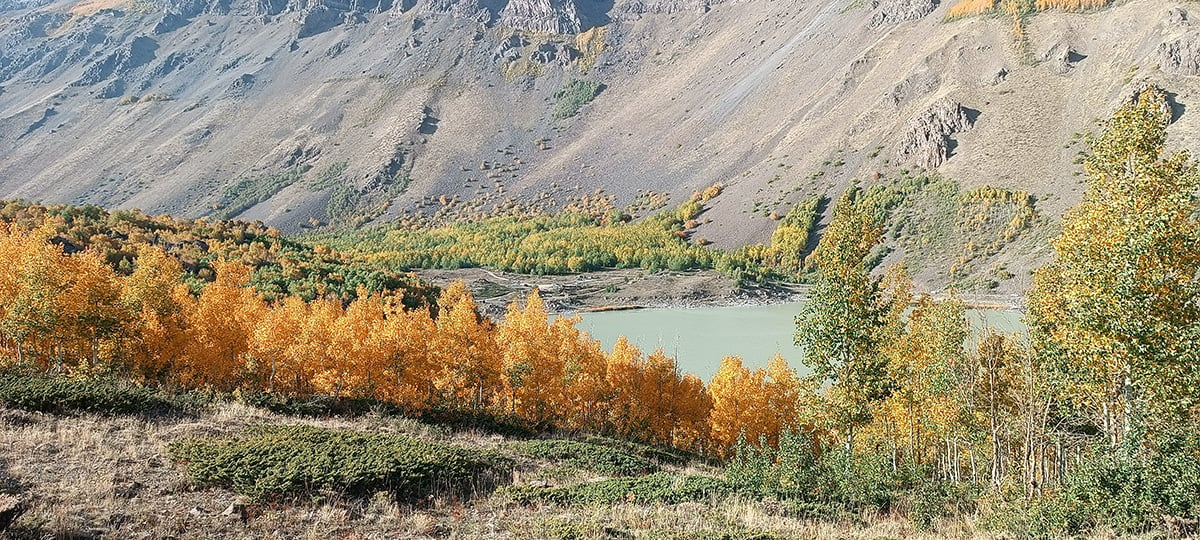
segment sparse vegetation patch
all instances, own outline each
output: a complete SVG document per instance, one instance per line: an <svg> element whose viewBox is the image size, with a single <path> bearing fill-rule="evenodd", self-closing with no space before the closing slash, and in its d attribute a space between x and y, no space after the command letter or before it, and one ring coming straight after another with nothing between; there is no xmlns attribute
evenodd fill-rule
<svg viewBox="0 0 1200 540"><path fill-rule="evenodd" d="M555 104L553 111L554 118L565 119L573 117L578 114L581 108L592 101L602 92L605 87L602 83L577 79L569 79L563 87L554 94Z"/></svg>

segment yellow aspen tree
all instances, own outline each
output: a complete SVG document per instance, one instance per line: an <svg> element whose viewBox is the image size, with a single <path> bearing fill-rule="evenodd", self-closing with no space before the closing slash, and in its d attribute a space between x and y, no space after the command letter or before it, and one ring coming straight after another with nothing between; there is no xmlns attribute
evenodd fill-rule
<svg viewBox="0 0 1200 540"><path fill-rule="evenodd" d="M1029 298L1029 323L1034 350L1053 370L1064 401L1089 416L1115 447L1133 431L1152 432L1152 424L1168 426L1179 421L1200 402L1195 386L1200 380L1197 339L1200 317L1200 209L1200 173L1188 152L1165 153L1166 131L1172 113L1164 92L1149 88L1113 113L1102 135L1093 141L1084 165L1088 186L1081 202L1063 217L1061 234L1053 243L1056 259L1036 272Z"/></svg>
<svg viewBox="0 0 1200 540"><path fill-rule="evenodd" d="M69 303L61 331L67 334L62 338L80 340L86 345L84 353L89 371L99 365L102 344L106 341L111 349L119 335L133 319L121 301L121 285L116 274L97 250L90 249L66 258L67 270L71 277L68 288L59 292Z"/></svg>
<svg viewBox="0 0 1200 540"><path fill-rule="evenodd" d="M909 318L908 331L888 348L889 372L895 384L889 403L900 427L896 438L906 442L908 462L914 464L924 462L927 450L937 451L943 447L930 437L936 436L940 442L955 430L966 407L964 400L972 387L971 370L967 369L964 343L969 333L963 301L953 298L939 302L924 294L918 301Z"/></svg>
<svg viewBox="0 0 1200 540"><path fill-rule="evenodd" d="M477 412L487 408L502 393L500 353L492 334L490 322L479 315L475 301L463 282L455 282L443 289L438 301L438 317L436 321L436 339L432 348L433 366L437 373L435 381L441 403L452 408L462 407Z"/></svg>
<svg viewBox="0 0 1200 540"><path fill-rule="evenodd" d="M716 454L727 458L740 435L752 444L758 444L768 435L771 428L770 416L775 412L770 410L764 386L766 372L760 369L752 371L744 367L740 358L725 357L708 390L713 404L710 416L710 435Z"/></svg>
<svg viewBox="0 0 1200 540"><path fill-rule="evenodd" d="M562 405L565 412L564 426L573 429L602 430L606 419L605 410L610 393L606 375L606 358L599 342L576 329L578 318L557 318L551 328L559 343L558 354L563 362L563 378L565 385Z"/></svg>
<svg viewBox="0 0 1200 540"><path fill-rule="evenodd" d="M682 383L674 359L667 356L659 348L646 359L640 394L641 407L645 418L645 439L658 444L670 444L674 431L679 420L675 404Z"/></svg>
<svg viewBox="0 0 1200 540"><path fill-rule="evenodd" d="M237 388L243 381L245 373L245 362L252 330L258 323L265 306L248 286L251 269L238 263L219 261L213 264L217 279L206 286L188 314L190 337L188 355L182 376L186 382L202 387L210 387L227 390Z"/></svg>
<svg viewBox="0 0 1200 540"><path fill-rule="evenodd" d="M345 311L328 330L330 337L326 354L327 363L324 372L326 377L331 377L333 395L356 397L377 397L376 389L391 379L387 374L394 352L386 338L384 308L380 299L374 295L366 295L364 290L361 295L349 305ZM413 389L415 402L423 404L428 402L432 389L432 379L425 373L428 383Z"/></svg>
<svg viewBox="0 0 1200 540"><path fill-rule="evenodd" d="M620 336L607 358L606 375L606 382L611 391L609 402L609 423L614 434L625 437L631 437L642 430L644 419L639 400L638 389L642 388L643 368L642 352L637 347L630 344L624 336Z"/></svg>
<svg viewBox="0 0 1200 540"><path fill-rule="evenodd" d="M26 360L25 353L30 347L48 352L38 358L43 368L54 367L56 372L64 369L62 328L68 323L70 300L64 293L70 286L71 277L65 256L60 247L48 241L50 231L44 228L30 233L17 233L14 246L18 250L15 268L10 271L15 279L3 318L0 322L0 329L15 345L19 362Z"/></svg>
<svg viewBox="0 0 1200 540"><path fill-rule="evenodd" d="M544 303L535 289L529 296L523 310L515 302L511 305L503 322L497 329L497 341L500 345L503 359L505 386L509 411L535 425L551 425L561 417L557 406L564 402L564 362L556 355L558 345L554 343Z"/></svg>
<svg viewBox="0 0 1200 540"><path fill-rule="evenodd" d="M131 366L144 380L166 381L183 355L187 343L186 314L195 301L182 281L183 269L179 262L159 249L143 245L138 252L133 273L122 280L121 302L135 315L130 327L127 352Z"/></svg>
<svg viewBox="0 0 1200 540"><path fill-rule="evenodd" d="M986 418L991 457L989 470L992 486L999 488L1006 473L1004 455L1006 432L1015 413L1020 385L1020 368L1024 352L1015 337L987 330L980 340L973 358L977 365L978 374L977 397L982 413Z"/></svg>
<svg viewBox="0 0 1200 540"><path fill-rule="evenodd" d="M30 268L39 257L38 252L44 252L40 257L47 258L55 256L60 250L51 249L46 239L48 231L32 232L13 225L0 223L0 260L5 261L0 267L0 333L14 352L18 363L24 363L27 359L30 342L40 336L53 321L46 323L38 322L51 315L48 311L40 314L33 308L38 305L46 305L45 300L33 301L34 291L28 290Z"/></svg>
<svg viewBox="0 0 1200 540"><path fill-rule="evenodd" d="M296 394L303 395L313 391L333 395L336 384L336 377L326 377L326 373L329 368L328 352L332 338L330 331L343 315L345 310L339 301L320 298L307 304L304 309L304 314L297 329L298 336L288 349L284 360L280 366L279 381Z"/></svg>
<svg viewBox="0 0 1200 540"><path fill-rule="evenodd" d="M681 379L679 388L674 401L677 418L676 426L672 433L670 444L683 449L694 451L700 451L710 438L710 415L713 408L713 401L703 381L694 375L688 374Z"/></svg>
<svg viewBox="0 0 1200 540"><path fill-rule="evenodd" d="M769 426L772 442L776 442L779 432L800 430L798 410L801 405L802 382L795 370L789 366L782 356L777 354L768 363L766 370L765 392L767 397L769 410L775 414L773 424Z"/></svg>
<svg viewBox="0 0 1200 540"><path fill-rule="evenodd" d="M385 314L385 322L379 335L380 345L387 353L382 379L376 381L376 396L394 402L412 410L423 410L428 408L434 396L434 379L435 375L433 345L437 335L437 326L427 310L404 311L399 308L391 308Z"/></svg>
<svg viewBox="0 0 1200 540"><path fill-rule="evenodd" d="M293 365L291 354L297 347L297 342L304 336L300 330L309 314L307 305L300 297L288 296L265 311L264 316L251 331L248 354L252 360L263 389L268 392L294 393L296 385L288 374L295 371L289 368Z"/></svg>

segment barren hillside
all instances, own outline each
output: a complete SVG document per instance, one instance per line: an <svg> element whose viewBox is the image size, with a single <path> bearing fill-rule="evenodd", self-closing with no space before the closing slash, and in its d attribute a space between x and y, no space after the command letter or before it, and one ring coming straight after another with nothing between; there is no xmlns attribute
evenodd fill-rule
<svg viewBox="0 0 1200 540"><path fill-rule="evenodd" d="M1178 118L1172 129L1174 147L1195 147L1200 125L1186 110L1200 86L1200 44L1184 3L1159 0L1134 0L1090 14L1041 13L1030 19L1023 41L1014 36L1009 19L991 16L947 20L948 5L925 0L826 1L758 0L352 0L91 0L85 1L1 0L0 16L0 196L56 202L84 202L192 216L212 214L257 219L291 230L350 217L375 219L457 205L483 213L512 199L555 201L596 193L630 205L648 190L677 202L698 188L722 182L729 188L713 204L699 233L724 248L766 239L775 225L767 216L813 194L835 196L855 179L867 184L921 169L933 170L969 189L987 185L1029 192L1040 215L1053 219L1079 197L1076 159L1085 133L1139 87L1152 83L1172 91ZM1037 250L1012 247L990 256L1020 276L1041 257ZM604 85L574 116L563 109L575 79Z"/></svg>

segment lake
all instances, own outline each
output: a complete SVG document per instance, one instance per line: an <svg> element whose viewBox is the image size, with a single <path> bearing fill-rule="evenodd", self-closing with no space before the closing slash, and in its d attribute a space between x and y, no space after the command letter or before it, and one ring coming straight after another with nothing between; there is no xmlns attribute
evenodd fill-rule
<svg viewBox="0 0 1200 540"><path fill-rule="evenodd" d="M807 371L801 363L801 351L793 345L794 317L801 310L801 301L776 304L717 307L645 309L620 311L581 313L582 320L577 327L600 341L610 351L619 336L624 335L646 355L661 347L668 356L676 357L681 371L696 374L708 382L719 368L721 359L730 355L740 356L748 367L764 366L776 354L782 355L790 365L802 373ZM1003 309L972 309L966 314L976 332L989 327L1001 332L1025 332L1020 311Z"/></svg>

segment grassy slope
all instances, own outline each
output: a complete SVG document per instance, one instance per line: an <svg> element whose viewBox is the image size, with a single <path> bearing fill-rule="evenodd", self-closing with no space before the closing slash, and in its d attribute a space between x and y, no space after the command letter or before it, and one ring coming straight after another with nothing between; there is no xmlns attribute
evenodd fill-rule
<svg viewBox="0 0 1200 540"><path fill-rule="evenodd" d="M467 503L434 498L418 505L399 504L384 495L362 500L337 499L238 506L245 500L227 489L196 486L167 455L168 444L190 438L235 434L257 425L303 424L329 428L403 434L424 440L512 453L519 461L516 482L537 485L593 479L598 476L563 464L520 457L519 447L503 437L476 432L456 432L398 417L370 416L354 419L303 419L283 416L239 404L215 404L194 416L138 417L59 416L0 408L0 443L5 449L0 461L5 490L23 493L32 506L9 533L18 538L140 537L221 538L270 537L313 538L426 538L842 538L921 537L905 520L879 515L844 523L819 523L789 516L779 503L730 500L721 502L660 505L623 504L576 507L513 505L499 494ZM982 534L967 521L942 522L935 536L969 538ZM720 475L720 471L699 464L663 467L672 474Z"/></svg>

